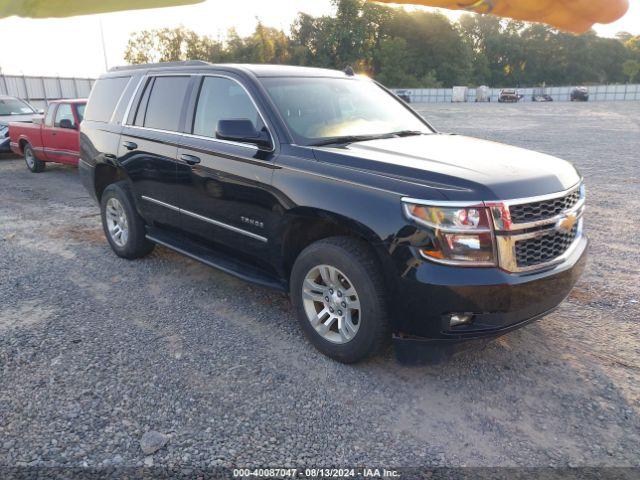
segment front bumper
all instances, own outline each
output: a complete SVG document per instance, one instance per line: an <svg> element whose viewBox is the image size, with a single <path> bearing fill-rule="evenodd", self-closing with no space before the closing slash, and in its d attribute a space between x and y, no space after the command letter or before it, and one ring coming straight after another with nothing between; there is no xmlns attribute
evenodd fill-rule
<svg viewBox="0 0 640 480"><path fill-rule="evenodd" d="M467 268L443 266L424 261L401 278L395 304L403 306L395 311L395 344L407 343L449 344L496 337L521 327L550 313L568 296L584 269L587 257L588 238L584 235L564 262L543 271L511 274L496 268ZM471 325L451 328L449 324L449 316L455 313L473 314L474 320Z"/></svg>

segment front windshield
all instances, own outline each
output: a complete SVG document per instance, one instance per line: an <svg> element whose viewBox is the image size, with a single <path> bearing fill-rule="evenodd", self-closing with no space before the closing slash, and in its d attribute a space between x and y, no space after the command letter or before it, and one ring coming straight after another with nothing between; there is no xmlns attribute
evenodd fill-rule
<svg viewBox="0 0 640 480"><path fill-rule="evenodd" d="M358 136L372 136L390 134L397 132L433 133L431 129L398 100L368 79L354 78L277 78L262 78L264 85L295 139L296 143L303 145L313 145L327 139Z"/></svg>
<svg viewBox="0 0 640 480"><path fill-rule="evenodd" d="M34 114L35 112L28 104L18 99L10 98L0 98L0 116L20 115L29 114Z"/></svg>

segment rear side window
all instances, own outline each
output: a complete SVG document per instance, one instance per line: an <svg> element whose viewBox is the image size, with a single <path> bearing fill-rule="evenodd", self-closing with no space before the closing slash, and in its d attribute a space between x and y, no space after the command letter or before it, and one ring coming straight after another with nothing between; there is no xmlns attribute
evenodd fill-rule
<svg viewBox="0 0 640 480"><path fill-rule="evenodd" d="M101 122L109 122L118 103L131 77L126 77L106 78L98 80L94 86L91 93L89 102L86 107L85 118L87 120Z"/></svg>
<svg viewBox="0 0 640 480"><path fill-rule="evenodd" d="M178 131L179 127L181 113L190 80L190 76L174 77L167 76L165 77L156 77L151 90L144 118L144 127L170 131Z"/></svg>

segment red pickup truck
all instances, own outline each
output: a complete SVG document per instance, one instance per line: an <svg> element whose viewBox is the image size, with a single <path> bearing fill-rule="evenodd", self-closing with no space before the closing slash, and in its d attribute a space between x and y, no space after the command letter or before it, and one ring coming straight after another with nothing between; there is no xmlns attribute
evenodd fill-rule
<svg viewBox="0 0 640 480"><path fill-rule="evenodd" d="M45 167L45 162L53 162L66 164L77 165L79 156L79 126L83 118L86 100L61 100L51 102L44 116L34 116L32 122L14 122L9 124L9 133L11 150L15 153L24 157L29 170L35 173L42 172Z"/></svg>

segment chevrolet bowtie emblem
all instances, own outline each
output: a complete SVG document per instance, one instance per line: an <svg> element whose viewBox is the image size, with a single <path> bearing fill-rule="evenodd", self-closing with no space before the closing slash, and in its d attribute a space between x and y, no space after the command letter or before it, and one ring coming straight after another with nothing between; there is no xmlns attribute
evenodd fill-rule
<svg viewBox="0 0 640 480"><path fill-rule="evenodd" d="M577 216L574 214L570 214L558 221L556 225L556 230L563 233L567 233L571 232L577 221Z"/></svg>

